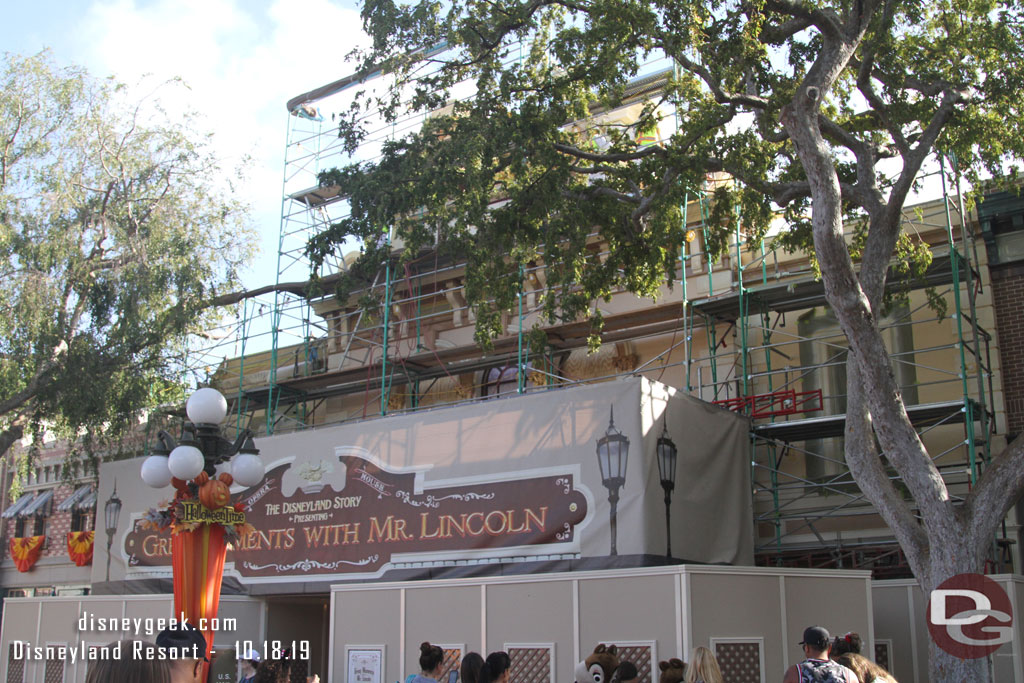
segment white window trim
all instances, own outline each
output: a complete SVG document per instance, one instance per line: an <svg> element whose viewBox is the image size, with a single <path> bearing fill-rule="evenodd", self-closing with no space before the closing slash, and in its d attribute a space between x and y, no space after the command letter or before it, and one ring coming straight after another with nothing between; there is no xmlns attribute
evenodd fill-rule
<svg viewBox="0 0 1024 683"><path fill-rule="evenodd" d="M658 668L659 662L656 640L632 640L610 639L601 639L596 642L603 643L609 646L615 645L620 651L622 647L648 647L650 650L650 661L651 677L652 683L657 682L659 672Z"/></svg>
<svg viewBox="0 0 1024 683"><path fill-rule="evenodd" d="M505 642L502 648L507 652L513 649L544 649L548 650L549 658L549 679L550 683L555 683L556 679L555 673L556 669L555 648L555 643L551 642L545 643L513 643Z"/></svg>
<svg viewBox="0 0 1024 683"><path fill-rule="evenodd" d="M68 658L67 656L63 659L52 660L43 658L42 662L43 664L43 680L46 681L46 670L51 661L59 662L61 666L61 683L65 683L67 679L68 667ZM66 642L48 641L44 644L44 647L53 647L58 648L63 647L67 653L67 650L73 646Z"/></svg>
<svg viewBox="0 0 1024 683"><path fill-rule="evenodd" d="M386 644L380 644L346 644L344 652L345 654L344 659L341 663L343 670L342 679L346 683L351 683L347 680L348 672L348 666L350 651L373 650L380 651L381 660L380 683L387 683L386 669L387 667L386 648Z"/></svg>
<svg viewBox="0 0 1024 683"><path fill-rule="evenodd" d="M875 638L874 643L876 648L879 645L885 645L888 652L888 663L891 668L895 662L893 647L893 643L892 639L886 638ZM871 656L871 660L876 662L874 648L872 648Z"/></svg>
<svg viewBox="0 0 1024 683"><path fill-rule="evenodd" d="M716 646L719 643L747 643L756 642L758 645L760 683L766 683L765 656L764 636L750 636L748 637L711 637L709 640L709 648L716 657L718 657Z"/></svg>

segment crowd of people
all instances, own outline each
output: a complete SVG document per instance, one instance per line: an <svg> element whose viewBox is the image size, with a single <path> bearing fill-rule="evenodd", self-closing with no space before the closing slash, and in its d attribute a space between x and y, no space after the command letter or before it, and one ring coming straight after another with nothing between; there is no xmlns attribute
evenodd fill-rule
<svg viewBox="0 0 1024 683"><path fill-rule="evenodd" d="M87 674L86 683L201 683L204 667L208 662L206 641L202 632L186 624L159 633L154 644L144 643L140 648L134 640L121 641L121 650L130 656L94 662ZM790 667L784 674L783 683L896 683L895 678L885 669L861 654L862 640L858 634L851 633L832 639L828 631L819 625L806 628L801 643L806 659ZM450 671L448 680L442 680L446 671L445 655L441 647L425 642L420 645L419 673L409 674L404 683L457 683L487 683L509 683L511 659L507 652L493 651L486 658L475 652L465 654L457 671ZM715 655L710 649L700 646L693 650L688 664L675 659L662 663L661 683L726 683ZM241 676L238 683L290 683L292 671L289 656L263 661L257 652L251 650L239 654ZM609 679L594 683L638 683L639 673L634 662L618 661ZM154 647L175 656L161 657L151 656ZM317 676L307 677L307 683L320 683Z"/></svg>

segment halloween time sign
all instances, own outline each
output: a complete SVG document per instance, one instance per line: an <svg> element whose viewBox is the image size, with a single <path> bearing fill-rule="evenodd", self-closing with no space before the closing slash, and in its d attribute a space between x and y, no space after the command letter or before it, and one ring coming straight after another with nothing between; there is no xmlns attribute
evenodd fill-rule
<svg viewBox="0 0 1024 683"><path fill-rule="evenodd" d="M588 517L587 496L572 468L550 469L498 477L457 480L431 486L422 482L423 471L394 471L376 463L368 453L355 454L347 448L348 454L323 457L297 457L290 462L272 467L261 484L232 497L245 503L245 518L255 530L239 538L227 557L243 580L330 575L376 575L403 563L576 552L578 548L577 527ZM123 549L130 566L140 570L171 565L171 531L144 530L138 521L125 537Z"/></svg>

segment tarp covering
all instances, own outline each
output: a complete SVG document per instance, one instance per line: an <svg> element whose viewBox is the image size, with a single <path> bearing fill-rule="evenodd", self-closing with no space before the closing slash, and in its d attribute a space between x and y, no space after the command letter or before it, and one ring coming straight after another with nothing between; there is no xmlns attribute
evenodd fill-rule
<svg viewBox="0 0 1024 683"><path fill-rule="evenodd" d="M228 554L226 571L249 585L382 578L398 570L404 576L432 575L444 568L543 562L548 571L586 566L636 566L664 561L667 537L664 498L656 456L656 443L665 426L678 451L678 473L670 509L673 561L737 564L752 563L752 529L747 420L642 377L499 398L454 407L275 436L256 441L268 472L263 482L249 489L233 488L234 498L247 504L246 518L257 530L240 539ZM170 536L142 528L142 513L171 494L139 486L122 493L130 527L118 533L114 563L128 565L127 578L149 578L170 574ZM619 435L626 461L621 486L609 488L603 480L597 451L609 431ZM98 497L110 496L113 478L136 476L140 462L105 464Z"/></svg>

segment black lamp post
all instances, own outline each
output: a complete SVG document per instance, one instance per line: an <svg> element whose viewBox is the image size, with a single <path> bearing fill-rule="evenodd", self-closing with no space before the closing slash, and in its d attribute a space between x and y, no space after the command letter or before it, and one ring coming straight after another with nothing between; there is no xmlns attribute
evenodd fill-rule
<svg viewBox="0 0 1024 683"><path fill-rule="evenodd" d="M613 406L611 409L609 426L605 435L597 441L597 456L603 484L609 491L611 547L610 555L617 555L617 504L619 497L619 490L625 482L628 457L629 439L614 427Z"/></svg>
<svg viewBox="0 0 1024 683"><path fill-rule="evenodd" d="M667 543L666 558L672 558L671 545L670 514L671 497L674 489L677 461L677 448L667 433L667 419L662 434L657 441L656 450L661 485L664 490L664 498L665 506Z"/></svg>
<svg viewBox="0 0 1024 683"><path fill-rule="evenodd" d="M110 582L110 569L111 551L114 535L116 532L122 504L116 493L116 479L111 497L106 501L104 509L107 540L106 581Z"/></svg>

